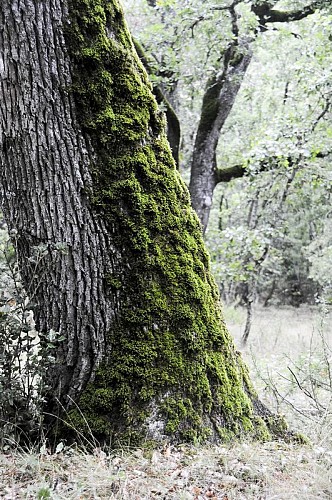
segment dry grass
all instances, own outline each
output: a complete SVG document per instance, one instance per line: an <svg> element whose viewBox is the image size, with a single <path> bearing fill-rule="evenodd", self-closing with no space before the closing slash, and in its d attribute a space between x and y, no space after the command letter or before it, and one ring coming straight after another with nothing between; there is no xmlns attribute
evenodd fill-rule
<svg viewBox="0 0 332 500"><path fill-rule="evenodd" d="M235 499L327 499L332 497L329 471L332 466L332 454L325 450L306 447L298 447L279 443L253 444L243 443L225 447L168 448L162 451L145 452L140 450L113 455L109 455L97 449L94 454L84 454L71 450L52 455L17 454L1 457L1 479L0 494L3 499L39 498L66 499L195 499Z"/></svg>
<svg viewBox="0 0 332 500"><path fill-rule="evenodd" d="M251 375L260 396L270 409L285 415L291 427L307 435L319 446L327 446L332 449L332 312L323 315L319 308L296 308L256 308L252 328L247 346L242 351L245 359L250 368ZM225 310L229 328L238 344L244 327L245 317L244 311L231 309Z"/></svg>
<svg viewBox="0 0 332 500"><path fill-rule="evenodd" d="M326 362L330 362L323 353L322 332L326 341L325 350L331 341L331 316L322 324L315 310L267 309L257 309L252 331L244 355L251 368L253 378L262 396L271 407L284 413L294 427L312 437L313 444L304 446L281 443L235 443L225 446L183 447L154 450L119 451L110 454L98 449L91 453L85 453L73 448L58 448L58 453L48 454L44 446L38 453L17 452L0 456L0 498L7 499L146 499L239 500L246 499L311 500L332 498L332 453L331 449L332 429L329 400L331 392L315 388L315 398L328 410L324 413L314 400L307 396L303 390L310 387L310 377L328 381ZM236 338L240 338L244 315L242 311L226 309L230 329ZM299 380L294 379L288 369L289 365Z"/></svg>

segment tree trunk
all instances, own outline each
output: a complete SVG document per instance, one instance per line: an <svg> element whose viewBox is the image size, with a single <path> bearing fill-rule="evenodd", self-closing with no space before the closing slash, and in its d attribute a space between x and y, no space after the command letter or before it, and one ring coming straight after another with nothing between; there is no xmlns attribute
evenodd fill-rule
<svg viewBox="0 0 332 500"><path fill-rule="evenodd" d="M222 72L211 77L207 85L203 100L200 120L196 136L192 159L190 184L189 188L193 207L198 215L204 233L207 227L211 208L214 189L221 179L217 169L216 158L216 152L221 130L232 108L250 62L252 58L252 54L247 45L238 46L235 42L228 50L224 59L224 68Z"/></svg>
<svg viewBox="0 0 332 500"><path fill-rule="evenodd" d="M42 333L54 329L66 338L57 347L55 364L47 375L51 388L46 407L49 412L57 411L57 397L67 412L64 418L80 432L91 432L99 438L137 443L144 439L160 440L170 435L173 440L216 439L244 432L267 437L269 433L262 418L270 419L270 413L258 400L242 361L225 327L198 220L190 206L189 194L176 169L165 135L163 116L159 112L144 70L134 50L118 1L98 0L3 0L0 7L0 93L0 174L2 206L12 236L16 238L22 278L36 305L37 327ZM72 399L81 409L71 406Z"/></svg>
<svg viewBox="0 0 332 500"><path fill-rule="evenodd" d="M95 161L94 152L79 129L71 87L72 81L63 32L63 23L68 15L61 2L4 1L0 10L0 43L1 95L0 138L1 150L0 169L2 206L9 229L17 236L18 254L23 281L37 302L37 327L42 333L53 329L66 335L66 342L57 347L57 365L53 368L52 385L56 396L62 400L64 395L77 398L106 352L106 333L109 329L116 305L116 297L105 294L106 269L111 268L119 258L101 217L97 217L91 203L92 178L88 167Z"/></svg>
<svg viewBox="0 0 332 500"><path fill-rule="evenodd" d="M222 71L212 76L208 82L203 99L201 115L196 136L192 159L190 184L189 188L192 201L192 205L197 213L202 226L203 233L205 233L208 224L214 189L219 182L228 182L230 179L244 175L245 171L242 166L236 166L225 169L218 169L216 162L216 152L221 131L231 111L249 65L252 58L250 43L255 39L239 42L239 31L237 23L238 15L235 9L239 2L235 1L228 8L232 22L233 40L225 53ZM314 1L308 6L289 11L278 11L273 8L278 4L278 0L271 0L267 2L253 2L250 9L259 19L257 33L266 31L268 24L276 22L289 22L301 20L312 14L317 10L329 6L331 2L319 0Z"/></svg>

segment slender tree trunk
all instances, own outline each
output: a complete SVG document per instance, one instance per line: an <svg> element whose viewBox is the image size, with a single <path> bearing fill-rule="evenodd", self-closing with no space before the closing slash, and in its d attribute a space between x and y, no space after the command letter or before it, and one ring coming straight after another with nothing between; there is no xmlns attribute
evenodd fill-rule
<svg viewBox="0 0 332 500"><path fill-rule="evenodd" d="M258 400L240 356L236 351L222 319L216 286L212 278L198 220L190 206L189 194L176 169L165 134L164 120L158 109L145 73L135 52L117 0L3 0L0 7L0 143L1 147L0 174L2 207L12 236L16 238L23 283L35 295L37 328L43 333L53 329L65 337L56 350L56 363L47 375L52 389L47 404L48 411L56 411L56 397L68 411L69 424L82 432L92 432L101 439L121 439L131 443L146 439L216 439L245 432L265 437L270 436L262 417L270 420L271 414ZM70 397L79 405L79 411L70 407ZM38 262L38 247L43 258Z"/></svg>
<svg viewBox="0 0 332 500"><path fill-rule="evenodd" d="M203 232L207 229L214 189L220 179L218 173L216 161L216 152L221 130L232 108L248 67L252 58L252 54L247 44L239 46L235 43L227 51L224 61L224 68L222 72L213 76L208 82L203 100L200 120L196 136L192 159L190 184L189 188L193 207L197 213L202 226Z"/></svg>
<svg viewBox="0 0 332 500"><path fill-rule="evenodd" d="M251 328L252 322L252 299L248 299L248 301L246 305L246 310L247 314L244 332L242 336L241 341L241 342L244 347L247 343Z"/></svg>

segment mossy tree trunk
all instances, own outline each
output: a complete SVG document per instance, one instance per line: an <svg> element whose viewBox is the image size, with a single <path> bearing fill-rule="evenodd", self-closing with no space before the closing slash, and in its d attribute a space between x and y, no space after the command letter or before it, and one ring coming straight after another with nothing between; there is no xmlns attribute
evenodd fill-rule
<svg viewBox="0 0 332 500"><path fill-rule="evenodd" d="M257 399L242 361L223 322L217 290L212 277L198 219L191 207L188 191L177 171L165 135L164 119L156 104L145 71L137 58L118 0L2 0L0 8L0 142L1 146L0 173L2 207L11 233L15 236L23 281L27 289L33 290L37 324L40 332L59 331L65 339L56 350L56 362L47 375L52 388L47 403L47 411L57 412L57 398L67 411L66 417L76 429L95 433L98 438L138 442L142 439L215 439L244 432L269 436L263 419L270 414ZM79 406L79 412L70 404L73 399Z"/></svg>

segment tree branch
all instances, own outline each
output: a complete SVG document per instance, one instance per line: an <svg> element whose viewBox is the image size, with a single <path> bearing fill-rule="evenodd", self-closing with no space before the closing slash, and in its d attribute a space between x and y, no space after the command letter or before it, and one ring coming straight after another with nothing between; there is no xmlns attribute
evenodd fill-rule
<svg viewBox="0 0 332 500"><path fill-rule="evenodd" d="M226 168L218 168L215 175L216 185L220 183L225 183L229 182L234 179L244 177L248 172L244 164L239 164ZM281 159L277 157L267 157L266 159L262 160L257 171L260 173L271 169L271 165L276 165ZM323 152L321 151L314 155L314 159L318 158L320 159L325 158L331 154L331 152ZM290 165L294 165L296 160L291 157L287 157L286 159Z"/></svg>
<svg viewBox="0 0 332 500"><path fill-rule="evenodd" d="M227 11L231 14L232 20L233 32L234 34L234 27L236 24L236 29L237 35L235 36L238 36L238 28L236 23L237 19L235 8L238 4L242 3L245 0L234 0L232 4L225 6L227 5L221 6L216 6L209 8L209 11ZM192 24L191 24L189 28L192 32L192 37L193 35L193 31L196 26L201 22L204 21L212 19L210 18L212 17L200 15Z"/></svg>
<svg viewBox="0 0 332 500"><path fill-rule="evenodd" d="M311 131L313 132L316 128L321 119L324 118L324 117L330 109L331 107L331 103L328 99L325 104L324 108L320 114L316 119L313 124Z"/></svg>
<svg viewBox="0 0 332 500"><path fill-rule="evenodd" d="M230 182L232 179L239 178L243 177L246 173L246 169L245 169L244 165L234 165L234 166L226 168L220 169L222 168L218 168L216 172L216 184Z"/></svg>
<svg viewBox="0 0 332 500"><path fill-rule="evenodd" d="M269 2L262 5L252 6L252 11L259 17L260 23L264 26L268 23L298 21L305 18L314 13L317 9L326 7L331 3L323 0L316 0L309 5L297 10L291 11L284 11L274 10L273 5ZM278 2L272 2L272 4L276 4Z"/></svg>
<svg viewBox="0 0 332 500"><path fill-rule="evenodd" d="M229 12L231 16L232 28L232 32L234 36L236 42L237 42L239 35L239 28L237 23L238 17L235 8L235 6L232 6L229 10Z"/></svg>
<svg viewBox="0 0 332 500"><path fill-rule="evenodd" d="M223 11L233 9L238 5L244 1L245 0L234 0L231 5L217 6L212 7L208 10L215 11Z"/></svg>

